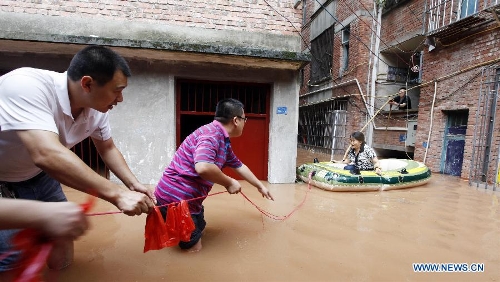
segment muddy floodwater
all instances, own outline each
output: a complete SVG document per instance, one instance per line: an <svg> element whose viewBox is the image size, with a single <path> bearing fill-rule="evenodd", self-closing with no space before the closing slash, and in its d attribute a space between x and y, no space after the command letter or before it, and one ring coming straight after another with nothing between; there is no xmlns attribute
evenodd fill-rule
<svg viewBox="0 0 500 282"><path fill-rule="evenodd" d="M308 184L267 184L275 198L274 202L262 199L257 190L243 181L243 191L257 206L274 215L284 216L296 210L287 220L276 220L266 217L241 195L220 194L208 197L204 202L207 227L202 241L203 249L197 253L186 253L175 247L143 253L145 215L133 217L120 214L94 216L89 218L92 226L88 233L75 243L75 263L66 270L48 273L48 279L54 281L307 281L500 281L500 218L499 193L471 187L468 182L455 177L434 174L430 183L424 186L403 190L376 192L345 193L324 191L314 187L308 191ZM457 264L475 268L479 272L414 272L414 263ZM65 189L69 200L77 202L86 202L87 195L71 189ZM116 211L115 207L100 200L92 212ZM223 191L222 186L215 186L211 193Z"/></svg>

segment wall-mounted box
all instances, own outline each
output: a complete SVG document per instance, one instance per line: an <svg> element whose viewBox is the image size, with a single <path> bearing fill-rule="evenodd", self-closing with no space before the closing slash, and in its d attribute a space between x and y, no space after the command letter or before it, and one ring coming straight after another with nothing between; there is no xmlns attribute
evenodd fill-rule
<svg viewBox="0 0 500 282"><path fill-rule="evenodd" d="M417 121L415 120L409 120L408 123L407 135L406 142L406 146L415 146L416 137L417 125Z"/></svg>

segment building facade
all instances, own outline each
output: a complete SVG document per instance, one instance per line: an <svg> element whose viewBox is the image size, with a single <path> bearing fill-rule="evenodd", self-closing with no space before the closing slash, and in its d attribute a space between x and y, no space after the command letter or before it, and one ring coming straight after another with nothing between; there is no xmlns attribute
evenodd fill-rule
<svg viewBox="0 0 500 282"><path fill-rule="evenodd" d="M0 71L4 73L19 67L35 67L64 72L72 56L85 45L94 44L109 46L128 59L133 74L124 93L124 102L110 112L110 118L114 140L141 183L156 184L163 170L169 163L177 147L185 136L197 127L212 120L217 101L228 96L242 100L248 120L243 136L232 141L237 155L262 179L274 183L289 183L295 180L297 122L298 116L299 69L309 60L309 55L300 49L301 10L290 1L196 1L77 1L7 1L0 2Z"/></svg>
<svg viewBox="0 0 500 282"><path fill-rule="evenodd" d="M303 35L312 50L311 63L302 69L303 81L299 98L299 153L311 160L321 152L323 160L342 157L343 151L348 145L346 140L351 131L362 130L367 137L367 142L376 149L379 156L411 158L425 163L434 172L453 175L468 179L473 183L495 188L498 181L499 151L498 91L499 85L499 28L500 1L492 0L483 1L473 0L452 1L448 0L424 0L348 1L302 1L305 11ZM400 87L405 87L413 105L410 109L398 110L390 107L388 102L395 97ZM331 64L322 66L314 59L322 54L330 54ZM327 69L321 79L315 79L316 72ZM321 34L312 30L322 24ZM317 47L326 43L328 47ZM322 17L331 21L325 22Z"/></svg>
<svg viewBox="0 0 500 282"><path fill-rule="evenodd" d="M459 176L470 180L474 184L481 184L495 189L497 183L500 145L500 125L497 117L500 112L498 97L499 93L500 53L500 36L499 27L500 1L492 0L482 1L465 0L461 1L428 1L426 9L426 47L424 51L424 68L422 79L418 123L426 126L418 131L416 137L421 146L416 146L416 155L425 160L429 167L436 171Z"/></svg>

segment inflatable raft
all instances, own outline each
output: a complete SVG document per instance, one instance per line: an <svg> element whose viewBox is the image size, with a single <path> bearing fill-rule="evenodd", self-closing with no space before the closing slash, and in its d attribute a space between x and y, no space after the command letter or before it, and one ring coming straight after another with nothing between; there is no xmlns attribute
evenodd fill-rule
<svg viewBox="0 0 500 282"><path fill-rule="evenodd" d="M357 174L348 170L344 170L344 164L328 162L310 163L303 164L297 167L297 177L308 184L309 176L311 173L311 184L322 189L332 191L372 191L400 189L418 186L426 184L431 179L431 171L423 163L411 160L401 159L382 159L380 162L382 169L381 175L377 175L374 171L361 171Z"/></svg>

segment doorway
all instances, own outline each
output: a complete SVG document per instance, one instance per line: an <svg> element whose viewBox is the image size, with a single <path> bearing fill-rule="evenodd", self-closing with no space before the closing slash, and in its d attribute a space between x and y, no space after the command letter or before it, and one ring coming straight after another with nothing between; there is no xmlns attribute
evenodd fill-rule
<svg viewBox="0 0 500 282"><path fill-rule="evenodd" d="M111 178L110 177L110 173L109 169L104 162L98 152L91 138L88 137L82 141L71 148L72 151L86 164L93 170L99 174L107 179Z"/></svg>
<svg viewBox="0 0 500 282"><path fill-rule="evenodd" d="M176 85L177 99L177 148L186 137L199 127L213 121L217 102L225 98L233 98L242 102L245 107L245 115L248 119L241 137L231 139L231 146L239 159L252 170L258 179L267 181L268 171L269 118L269 102L271 87L269 84L227 82L202 81L196 80L186 80L182 79L177 81ZM236 179L242 179L230 169L225 169L224 173Z"/></svg>
<svg viewBox="0 0 500 282"><path fill-rule="evenodd" d="M441 171L443 174L447 174L455 176L461 176L464 153L465 141L465 137L467 128L468 116L468 111L461 110L459 111L447 111L447 124L445 130L444 145L443 156L441 166Z"/></svg>

